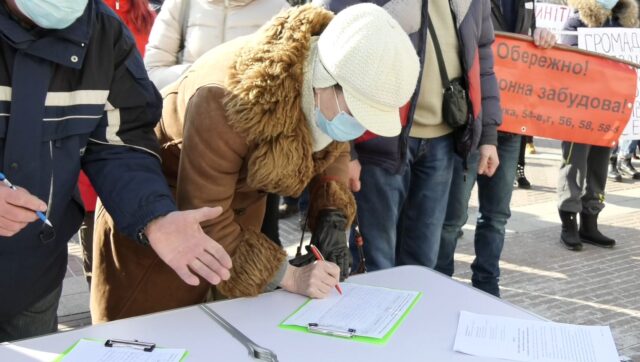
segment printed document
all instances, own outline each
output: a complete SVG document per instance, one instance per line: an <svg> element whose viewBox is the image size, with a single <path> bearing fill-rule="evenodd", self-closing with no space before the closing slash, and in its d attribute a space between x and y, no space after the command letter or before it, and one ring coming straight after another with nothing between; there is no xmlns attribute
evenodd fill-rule
<svg viewBox="0 0 640 362"><path fill-rule="evenodd" d="M583 326L540 321L519 319L477 314L461 311L454 346L455 351L476 356L507 359L512 361L595 362L618 362L619 358L609 326Z"/></svg>
<svg viewBox="0 0 640 362"><path fill-rule="evenodd" d="M398 290L350 283L340 283L344 294L340 295L336 292L324 299L312 299L299 310L281 324L286 325L293 325L307 327L310 323L314 323L321 327L337 330L345 330L354 329L357 336L376 338L384 338L408 310L420 293L415 291Z"/></svg>
<svg viewBox="0 0 640 362"><path fill-rule="evenodd" d="M159 348L156 347L153 351L149 352L137 349L125 347L105 347L104 342L84 339L81 339L68 351L56 361L67 362L86 362L90 361L95 362L180 362L186 357L187 353L185 349Z"/></svg>

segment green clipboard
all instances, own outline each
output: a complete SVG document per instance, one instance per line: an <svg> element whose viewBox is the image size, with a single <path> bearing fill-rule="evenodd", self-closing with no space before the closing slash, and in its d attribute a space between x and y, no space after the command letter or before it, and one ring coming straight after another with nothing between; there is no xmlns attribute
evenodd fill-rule
<svg viewBox="0 0 640 362"><path fill-rule="evenodd" d="M421 298L423 293L419 291L404 313L389 330L385 336L381 338L377 338L355 335L351 337L343 337L332 335L327 335L325 336L336 338L351 340L358 342L380 345L385 345L398 328L403 322L415 305ZM297 331L306 333L315 334L315 333L309 331L307 327L295 325L285 325L284 323L291 317L297 313L307 305L312 300L309 299L299 307L292 313L285 318L279 325L279 328L287 330Z"/></svg>
<svg viewBox="0 0 640 362"><path fill-rule="evenodd" d="M82 338L77 341L71 346L63 352L55 359L51 362L61 362L66 356L70 354L81 340L91 341L103 344L105 343L105 340L103 340L92 338ZM186 349L185 352L182 357L181 356L180 362L184 362L189 355L189 353ZM160 347L155 347L158 348L162 348Z"/></svg>

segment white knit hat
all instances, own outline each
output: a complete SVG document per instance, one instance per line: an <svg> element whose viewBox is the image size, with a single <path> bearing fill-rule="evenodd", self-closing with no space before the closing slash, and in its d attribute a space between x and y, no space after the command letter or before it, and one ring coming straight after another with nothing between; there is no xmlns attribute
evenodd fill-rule
<svg viewBox="0 0 640 362"><path fill-rule="evenodd" d="M353 116L369 131L382 136L394 136L399 134L401 129L399 110L410 98L414 92L419 74L419 60L411 41L398 23L381 7L367 2L349 7L338 13L321 34L318 41L318 57L326 72L342 87L346 102Z"/></svg>

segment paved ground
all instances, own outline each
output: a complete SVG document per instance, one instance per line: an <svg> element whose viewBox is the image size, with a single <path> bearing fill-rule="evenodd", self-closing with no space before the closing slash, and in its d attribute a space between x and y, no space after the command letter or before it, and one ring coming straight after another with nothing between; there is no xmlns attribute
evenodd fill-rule
<svg viewBox="0 0 640 362"><path fill-rule="evenodd" d="M575 253L564 249L559 244L559 224L555 202L555 190L557 171L560 160L558 141L536 140L538 154L528 156L527 175L534 186L531 190L514 190L512 204L512 218L509 224L501 268L503 272L501 283L504 299L554 321L590 325L611 325L620 354L640 362L640 182L609 183L608 187L607 206L601 215L602 230L619 241L615 249L607 250L587 245L583 251ZM61 328L71 328L89 323L88 312L88 292L82 272L80 250L77 244L70 243L69 267L59 310ZM456 255L456 279L467 283L471 276L469 266L473 259L473 223L476 215L471 215ZM281 221L281 236L289 252L293 252L300 236L295 217ZM475 194L472 198L471 212L476 212Z"/></svg>

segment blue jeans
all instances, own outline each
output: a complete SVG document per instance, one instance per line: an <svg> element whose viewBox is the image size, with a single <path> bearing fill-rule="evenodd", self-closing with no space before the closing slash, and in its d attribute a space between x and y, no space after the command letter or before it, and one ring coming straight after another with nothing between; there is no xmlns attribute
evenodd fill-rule
<svg viewBox="0 0 640 362"><path fill-rule="evenodd" d="M640 141L640 140L633 140L625 139L620 142L618 146L613 149L612 156L616 156L620 159L631 159L634 154L637 147Z"/></svg>
<svg viewBox="0 0 640 362"><path fill-rule="evenodd" d="M369 165L362 165L361 176L362 188L356 195L360 228L364 240L364 250L368 272L405 264L420 265L433 268L436 263L444 215L442 211L446 207L452 174L454 153L452 135L448 135L431 139L410 138L408 145L407 166L402 174L393 174L380 167ZM357 265L358 255L352 242L351 245L354 260Z"/></svg>
<svg viewBox="0 0 640 362"><path fill-rule="evenodd" d="M474 242L476 257L471 265L472 273L472 284L477 288L499 297L499 260L504 244L505 226L510 216L510 204L521 142L520 136L508 134L499 134L498 141L498 156L501 163L492 178L477 173L479 155L476 151L470 156L465 180L462 160L457 156L454 167L454 174L441 237L440 248L436 270L450 276L454 273L454 254L457 243L458 232L466 222L468 218L468 205L472 189L477 180L478 185L479 211L476 227Z"/></svg>

